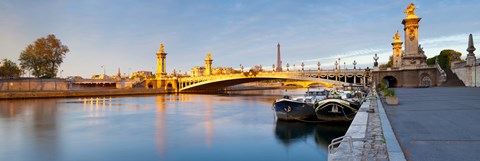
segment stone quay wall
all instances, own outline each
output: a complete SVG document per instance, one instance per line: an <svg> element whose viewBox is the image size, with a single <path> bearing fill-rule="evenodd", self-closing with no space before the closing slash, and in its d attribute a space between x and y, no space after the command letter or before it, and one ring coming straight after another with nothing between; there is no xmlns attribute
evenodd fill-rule
<svg viewBox="0 0 480 161"><path fill-rule="evenodd" d="M465 86L470 87L475 87L473 86L479 87L480 85L480 61L477 61L477 65L476 63L475 66L468 66L467 67L466 62L454 63L452 63L452 72L456 74L459 79L462 80L465 85Z"/></svg>
<svg viewBox="0 0 480 161"><path fill-rule="evenodd" d="M69 90L71 86L71 83L63 79L36 79L27 78L23 79L0 79L0 92L19 91L62 91Z"/></svg>
<svg viewBox="0 0 480 161"><path fill-rule="evenodd" d="M42 91L24 92L26 91L18 92L0 92L0 99L22 99L45 98L55 98L76 97L83 97L106 96L110 96L133 95L141 95L156 94L160 94L171 93L167 91L162 89L102 89L97 90L82 90L60 91Z"/></svg>

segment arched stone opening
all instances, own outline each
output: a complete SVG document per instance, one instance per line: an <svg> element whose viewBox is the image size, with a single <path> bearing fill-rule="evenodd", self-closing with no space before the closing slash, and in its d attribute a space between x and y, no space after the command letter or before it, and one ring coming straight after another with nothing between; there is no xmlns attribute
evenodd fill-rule
<svg viewBox="0 0 480 161"><path fill-rule="evenodd" d="M315 87L325 87L327 86L322 83L312 83L307 86L312 88Z"/></svg>
<svg viewBox="0 0 480 161"><path fill-rule="evenodd" d="M383 79L383 81L386 83L386 87L389 88L393 88L398 87L398 82L396 78L392 76L385 76Z"/></svg>
<svg viewBox="0 0 480 161"><path fill-rule="evenodd" d="M292 87L303 88L303 86L299 84L285 84L284 86L288 87Z"/></svg>

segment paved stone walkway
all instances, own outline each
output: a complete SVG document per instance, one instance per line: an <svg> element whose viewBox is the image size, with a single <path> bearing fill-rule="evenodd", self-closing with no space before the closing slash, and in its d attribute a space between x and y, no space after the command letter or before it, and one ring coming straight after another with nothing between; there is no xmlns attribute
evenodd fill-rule
<svg viewBox="0 0 480 161"><path fill-rule="evenodd" d="M343 141L331 157L330 160L339 161L384 161L388 160L388 154L386 142L383 133L383 128L381 119L379 111L377 105L377 98L373 97L369 94L370 99L365 102L359 110L356 115L356 116L345 135L346 136L350 136L352 139L352 152L349 148L348 139Z"/></svg>
<svg viewBox="0 0 480 161"><path fill-rule="evenodd" d="M365 141L364 142L362 151L361 156L361 160L372 161L384 161L388 160L386 144L385 139L383 135L383 132L380 117L378 112L377 103L376 99L372 99L371 101L370 99L370 105L371 109L375 109L369 111L368 121Z"/></svg>
<svg viewBox="0 0 480 161"><path fill-rule="evenodd" d="M396 136L407 160L432 161L480 161L480 88L455 87L443 88L437 87L435 88L396 88L396 94L399 98L399 105L395 106L384 106Z"/></svg>

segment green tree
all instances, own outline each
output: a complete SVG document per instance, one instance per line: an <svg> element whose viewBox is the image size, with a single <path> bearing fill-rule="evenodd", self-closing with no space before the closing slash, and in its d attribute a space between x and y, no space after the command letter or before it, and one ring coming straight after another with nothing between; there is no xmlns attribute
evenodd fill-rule
<svg viewBox="0 0 480 161"><path fill-rule="evenodd" d="M438 58L439 63L440 67L444 69L447 68L451 68L451 62L454 60L464 61L460 59L462 53L459 52L451 49L444 49L446 50L442 50L439 55L433 56L435 57L429 58L427 60L427 64L430 65L434 65L437 58ZM456 57L456 59L454 55L458 55Z"/></svg>
<svg viewBox="0 0 480 161"><path fill-rule="evenodd" d="M27 46L20 56L20 64L22 68L27 70L31 70L33 75L38 78L55 78L59 67L62 62L63 64L63 59L65 55L69 50L67 46L62 44L60 40L55 37L55 35L51 34L46 37L38 38L34 43Z"/></svg>
<svg viewBox="0 0 480 161"><path fill-rule="evenodd" d="M393 56L392 54L389 58L389 62L388 60L387 64L382 64L378 67L383 69L388 68L393 66Z"/></svg>
<svg viewBox="0 0 480 161"><path fill-rule="evenodd" d="M16 78L20 77L20 76L23 72L23 70L15 63L10 60L5 59L4 58L0 67L0 77L5 78Z"/></svg>

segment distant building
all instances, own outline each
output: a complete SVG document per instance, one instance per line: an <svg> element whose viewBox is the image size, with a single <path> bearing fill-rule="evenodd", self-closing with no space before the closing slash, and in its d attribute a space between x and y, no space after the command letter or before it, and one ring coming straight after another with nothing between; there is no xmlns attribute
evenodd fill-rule
<svg viewBox="0 0 480 161"><path fill-rule="evenodd" d="M212 74L214 75L225 74L230 74L234 73L234 69L231 67L215 67L217 68L213 68Z"/></svg>
<svg viewBox="0 0 480 161"><path fill-rule="evenodd" d="M280 45L278 42L277 47L277 65L275 71L280 72L282 72L283 71L282 66L282 64L280 52Z"/></svg>
<svg viewBox="0 0 480 161"><path fill-rule="evenodd" d="M90 78L93 79L109 79L110 77L109 76L104 74L99 74L101 75L94 75Z"/></svg>
<svg viewBox="0 0 480 161"><path fill-rule="evenodd" d="M192 77L203 76L205 71L205 67L200 66L196 66L192 68L191 69L191 75Z"/></svg>
<svg viewBox="0 0 480 161"><path fill-rule="evenodd" d="M138 78L136 77L141 78L148 78L153 76L153 73L150 71L139 71L132 73L133 74L129 77L132 79L133 78Z"/></svg>

